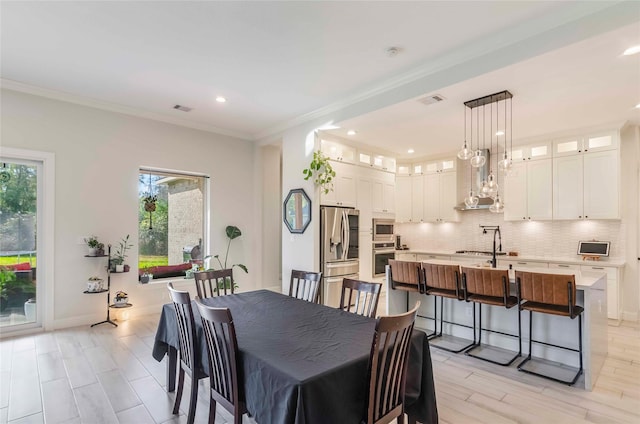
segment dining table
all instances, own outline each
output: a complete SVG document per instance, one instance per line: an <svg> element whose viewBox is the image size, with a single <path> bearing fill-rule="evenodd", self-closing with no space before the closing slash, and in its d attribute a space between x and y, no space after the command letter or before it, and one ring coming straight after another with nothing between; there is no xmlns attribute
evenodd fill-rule
<svg viewBox="0 0 640 424"><path fill-rule="evenodd" d="M308 424L323 423L358 424L363 420L368 392L368 363L377 319L362 316L323 305L307 302L266 289L202 299L204 305L229 308L233 317L238 345L240 394L244 397L248 413L260 424ZM414 328L411 340L406 382L405 410L411 422L437 424L438 417L430 352L426 334ZM167 354L167 391L174 391L179 344L177 323L173 304L164 304L154 342L153 357L160 362ZM192 302L196 331L196 362L206 374L208 370L207 350L200 314Z"/></svg>

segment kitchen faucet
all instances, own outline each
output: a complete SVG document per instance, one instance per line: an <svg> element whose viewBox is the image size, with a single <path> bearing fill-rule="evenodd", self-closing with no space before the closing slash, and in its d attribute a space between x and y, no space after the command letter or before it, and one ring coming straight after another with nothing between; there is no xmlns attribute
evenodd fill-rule
<svg viewBox="0 0 640 424"><path fill-rule="evenodd" d="M496 250L496 234L499 239L499 246L498 251L502 251L502 242L501 235L500 226L489 226L479 225L483 230L483 234L487 234L487 230L492 230L494 231L492 255L491 265L493 269L497 267Z"/></svg>

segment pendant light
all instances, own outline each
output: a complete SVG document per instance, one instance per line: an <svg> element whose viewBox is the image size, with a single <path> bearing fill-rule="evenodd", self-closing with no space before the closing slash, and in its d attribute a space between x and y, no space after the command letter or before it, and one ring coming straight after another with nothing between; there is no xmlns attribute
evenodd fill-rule
<svg viewBox="0 0 640 424"><path fill-rule="evenodd" d="M477 134L476 143L478 147L470 161L471 166L477 168L483 166L486 162L486 158L483 154L479 147L479 110L476 110L476 124L477 122L476 128ZM484 120L484 112L483 114L483 122ZM483 146L484 148L484 141ZM473 113L473 108L472 111ZM484 126L484 121L483 124Z"/></svg>
<svg viewBox="0 0 640 424"><path fill-rule="evenodd" d="M474 153L472 149L467 146L467 125L466 112L467 108L465 105L464 116L465 121L464 130L464 143L462 149L457 153L457 157L461 159L462 160L466 160L471 159Z"/></svg>
<svg viewBox="0 0 640 424"><path fill-rule="evenodd" d="M496 177L495 188L494 200L493 204L489 208L490 212L495 213L504 213L504 204L500 196L499 191L499 186L498 182L499 176L499 171ZM498 109L498 103L496 103L497 126L496 130L498 130L498 118L499 114ZM499 148L499 143L498 136L496 131L496 153ZM499 166L497 155L496 156L496 166ZM505 115L505 136L506 134L506 113ZM506 155L506 149L505 151L505 157ZM505 102L506 105L506 99Z"/></svg>
<svg viewBox="0 0 640 424"><path fill-rule="evenodd" d="M504 102L505 114L504 112L505 119L504 126L505 124L504 137L504 150L503 159L498 162L498 167L506 171L510 170L512 166L512 117L512 97L509 100L510 111L509 115L510 123L509 128L510 134L510 138L511 155L510 159L507 155L507 133L506 122L507 108L506 99Z"/></svg>
<svg viewBox="0 0 640 424"><path fill-rule="evenodd" d="M479 192L478 196L481 198L485 198L490 197L490 191L487 179L483 176L482 182L480 184ZM485 113L486 105L483 105L483 126L482 124L483 132L483 150L485 149L486 129L486 124ZM484 155L482 164L484 165L486 162L486 158Z"/></svg>
<svg viewBox="0 0 640 424"><path fill-rule="evenodd" d="M490 171L487 182L487 197L495 198L498 192L499 187L494 174L492 165L490 162ZM493 102L490 105L491 110L490 125L490 150L493 146L493 135L494 133L492 125L493 107ZM496 131L498 128L498 118L499 114L496 112ZM498 137L496 134L496 154L498 150ZM497 153L496 155L496 168L498 162ZM498 104L496 102L496 109L498 108Z"/></svg>

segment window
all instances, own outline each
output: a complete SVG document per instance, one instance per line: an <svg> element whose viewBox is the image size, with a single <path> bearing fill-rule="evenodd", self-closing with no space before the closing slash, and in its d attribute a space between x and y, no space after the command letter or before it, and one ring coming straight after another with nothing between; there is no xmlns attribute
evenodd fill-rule
<svg viewBox="0 0 640 424"><path fill-rule="evenodd" d="M184 275L186 270L192 269L193 265L202 265L207 246L206 233L208 235L206 214L208 190L208 176L178 172L172 172L150 169L140 169L138 189L139 197L139 274L145 273L153 275L153 278L174 277Z"/></svg>

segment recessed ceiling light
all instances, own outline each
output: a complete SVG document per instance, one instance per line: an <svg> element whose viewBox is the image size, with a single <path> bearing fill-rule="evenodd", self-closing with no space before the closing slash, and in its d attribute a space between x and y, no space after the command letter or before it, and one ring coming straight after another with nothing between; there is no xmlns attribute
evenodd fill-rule
<svg viewBox="0 0 640 424"><path fill-rule="evenodd" d="M636 45L626 49L622 54L626 56L635 54L640 53L640 45Z"/></svg>
<svg viewBox="0 0 640 424"><path fill-rule="evenodd" d="M358 133L354 130L348 130L347 133L347 135L352 136L357 134Z"/></svg>
<svg viewBox="0 0 640 424"><path fill-rule="evenodd" d="M227 101L225 97L221 96L217 96L215 100L217 101L215 102L221 103L225 103Z"/></svg>
<svg viewBox="0 0 640 424"><path fill-rule="evenodd" d="M498 130L500 131L497 131L495 135L497 136L501 136L504 135L504 131Z"/></svg>
<svg viewBox="0 0 640 424"><path fill-rule="evenodd" d="M412 154L415 152L414 149L408 149L407 153Z"/></svg>
<svg viewBox="0 0 640 424"><path fill-rule="evenodd" d="M640 109L640 103L638 103L635 107L636 109Z"/></svg>

